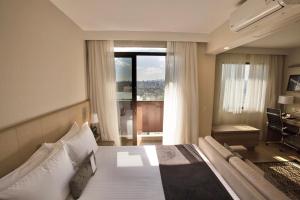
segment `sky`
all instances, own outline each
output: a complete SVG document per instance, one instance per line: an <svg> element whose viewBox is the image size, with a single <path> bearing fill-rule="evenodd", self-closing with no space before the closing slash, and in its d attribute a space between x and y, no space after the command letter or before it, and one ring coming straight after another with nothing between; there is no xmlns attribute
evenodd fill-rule
<svg viewBox="0 0 300 200"><path fill-rule="evenodd" d="M154 80L165 79L165 56L137 56L137 81ZM131 59L129 58L115 58L116 70L116 77L117 81L130 81L132 80L131 75Z"/></svg>
<svg viewBox="0 0 300 200"><path fill-rule="evenodd" d="M122 81L132 81L132 63L131 58L115 58L116 74L116 80L117 82Z"/></svg>

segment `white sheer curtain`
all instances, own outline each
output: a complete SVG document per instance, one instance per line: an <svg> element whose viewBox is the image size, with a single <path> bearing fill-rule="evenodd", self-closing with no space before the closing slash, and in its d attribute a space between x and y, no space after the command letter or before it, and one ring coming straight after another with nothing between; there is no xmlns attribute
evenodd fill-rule
<svg viewBox="0 0 300 200"><path fill-rule="evenodd" d="M269 71L270 69L269 56L257 55L253 56L250 56L250 62L249 73L247 82L245 99L244 110L247 112L253 112L264 113L265 107L265 102L268 77Z"/></svg>
<svg viewBox="0 0 300 200"><path fill-rule="evenodd" d="M222 59L220 62L222 63L220 67L222 68L221 81L221 88L220 92L222 93L219 95L225 98L220 98L220 103L221 111L225 111L233 113L241 113L243 108L244 100L242 93L243 94L245 86L245 81L244 81L246 74L245 60L245 56L240 55L242 56L228 56L221 57Z"/></svg>
<svg viewBox="0 0 300 200"><path fill-rule="evenodd" d="M198 112L199 108L198 83L197 54L197 43L187 42L168 42L167 44L166 75L165 84L164 107L163 132L163 144L197 143L199 134L199 130L198 126L199 120Z"/></svg>
<svg viewBox="0 0 300 200"><path fill-rule="evenodd" d="M281 89L281 74L284 63L284 56L253 55L235 54L223 54L217 57L217 74L216 78L217 82L215 107L214 116L214 124L234 124L241 123L248 124L263 130L265 122L265 111L266 107L276 107L276 101Z"/></svg>
<svg viewBox="0 0 300 200"><path fill-rule="evenodd" d="M118 120L117 100L116 95L116 82L114 60L113 41L87 41L87 50L88 84L88 88L91 105L92 112L98 113L101 136L103 140L113 140L116 145L120 145L119 129Z"/></svg>

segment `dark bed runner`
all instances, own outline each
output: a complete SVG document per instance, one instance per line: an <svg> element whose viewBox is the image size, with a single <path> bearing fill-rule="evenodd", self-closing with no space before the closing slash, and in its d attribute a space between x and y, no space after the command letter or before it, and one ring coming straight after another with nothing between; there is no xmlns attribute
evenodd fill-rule
<svg viewBox="0 0 300 200"><path fill-rule="evenodd" d="M201 157L195 149L193 145L177 145L173 146L171 145L169 146L156 146L157 153L158 157L161 176L165 197L166 200L211 200L215 199L218 200L233 199L213 172Z"/></svg>

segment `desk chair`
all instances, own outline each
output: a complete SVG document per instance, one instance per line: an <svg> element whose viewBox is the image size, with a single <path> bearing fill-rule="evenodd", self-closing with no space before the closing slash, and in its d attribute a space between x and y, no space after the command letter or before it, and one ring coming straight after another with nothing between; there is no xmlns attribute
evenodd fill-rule
<svg viewBox="0 0 300 200"><path fill-rule="evenodd" d="M280 109L268 108L267 109L267 117L268 123L267 121L268 133L269 136L269 132L277 133L280 139L279 141L267 141L266 144L267 145L271 143L278 143L291 146L284 141L290 141L286 139L296 134L294 132L290 132L286 126L285 128L282 118L282 114Z"/></svg>

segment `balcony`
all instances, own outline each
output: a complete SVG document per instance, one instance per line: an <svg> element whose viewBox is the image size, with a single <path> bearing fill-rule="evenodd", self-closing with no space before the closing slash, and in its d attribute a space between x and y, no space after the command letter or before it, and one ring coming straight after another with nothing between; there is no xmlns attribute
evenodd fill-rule
<svg viewBox="0 0 300 200"><path fill-rule="evenodd" d="M119 101L120 115L120 129L122 145L135 145L135 137L137 145L152 144L162 144L163 119L163 109L164 101L136 101L136 119L137 120L133 120L133 110L131 101ZM136 135L134 132L134 121L136 122Z"/></svg>
<svg viewBox="0 0 300 200"><path fill-rule="evenodd" d="M138 101L137 104L137 117L136 121L137 125L137 145L148 144L160 144L162 143L163 121L163 106L164 102L162 101Z"/></svg>

